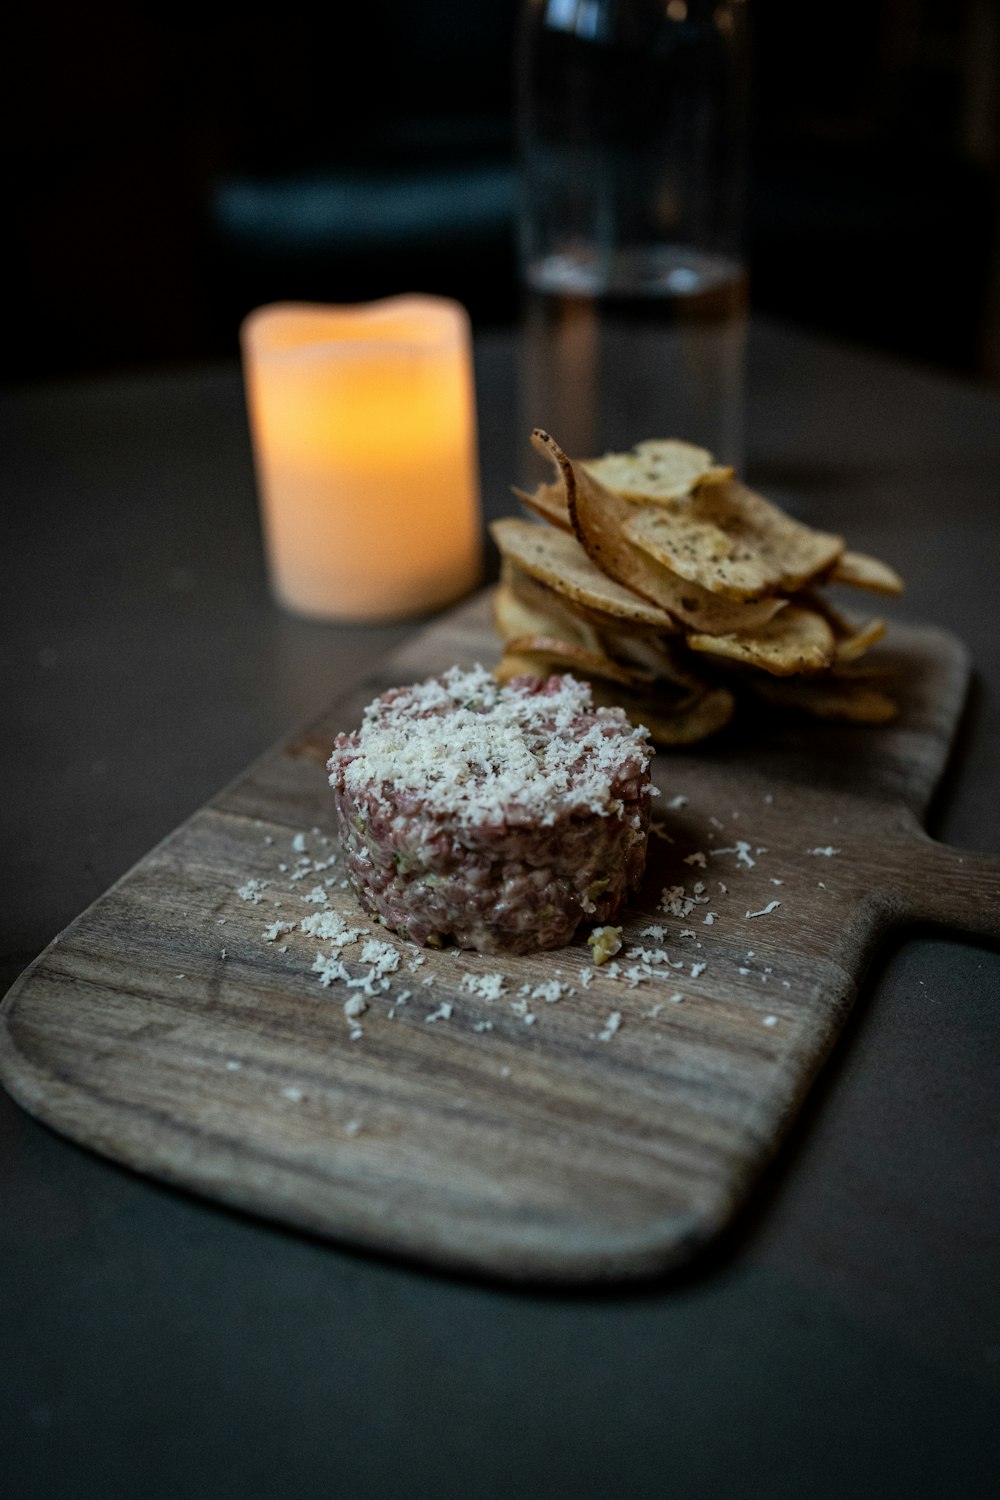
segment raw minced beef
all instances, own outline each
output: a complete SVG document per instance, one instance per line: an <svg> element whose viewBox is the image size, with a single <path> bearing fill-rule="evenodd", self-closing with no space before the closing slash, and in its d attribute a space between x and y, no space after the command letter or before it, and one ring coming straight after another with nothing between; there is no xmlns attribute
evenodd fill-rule
<svg viewBox="0 0 1000 1500"><path fill-rule="evenodd" d="M644 869L651 800L649 767L652 751L643 731L632 728L622 710L593 707L589 686L570 677L518 678L502 686L482 667L453 670L421 684L391 690L368 706L359 731L338 736L329 764L348 878L362 905L394 931L424 946L449 942L476 950L518 952L557 947L570 941L582 921L606 923L638 885Z"/></svg>

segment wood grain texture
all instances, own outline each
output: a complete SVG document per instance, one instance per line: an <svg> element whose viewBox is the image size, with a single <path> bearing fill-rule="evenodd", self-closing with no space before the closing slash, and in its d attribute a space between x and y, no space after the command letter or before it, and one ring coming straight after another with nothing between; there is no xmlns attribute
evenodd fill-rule
<svg viewBox="0 0 1000 1500"><path fill-rule="evenodd" d="M973 935L1000 938L1000 864L933 843L920 825L947 758L966 689L969 668L962 645L941 631L898 628L883 656L895 658L906 700L899 724L880 729L759 720L697 751L657 756L662 838L653 839L644 891L625 921L626 945L662 946L640 933L658 923L673 967L636 984L592 970L585 943L533 959L424 954L390 938L402 961L351 1037L342 983L323 988L311 965L328 946L297 931L264 941L264 926L317 911L304 897L324 879L334 908L359 919L336 868L296 875L296 859L326 860L332 807L322 766L336 730L355 724L365 703L384 687L496 655L483 596L427 630L309 729L277 747L167 839L57 938L10 991L0 1011L0 1079L25 1108L71 1138L163 1180L312 1231L445 1266L522 1279L579 1281L644 1275L684 1261L728 1222L780 1140L844 1021L877 940L895 923L937 920ZM681 919L656 910L663 888L702 881L710 898ZM489 1004L471 994L465 976L503 973L507 992ZM529 999L531 1024L515 1008L523 990L556 980L576 993ZM366 972L357 945L342 955L353 974ZM250 877L266 883L251 901L236 894ZM615 1011L620 1029L600 1039Z"/></svg>

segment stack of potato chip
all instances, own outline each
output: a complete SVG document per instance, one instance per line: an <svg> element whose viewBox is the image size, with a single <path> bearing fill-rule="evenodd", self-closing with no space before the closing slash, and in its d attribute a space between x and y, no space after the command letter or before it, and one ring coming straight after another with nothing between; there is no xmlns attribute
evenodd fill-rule
<svg viewBox="0 0 1000 1500"><path fill-rule="evenodd" d="M532 441L556 463L556 479L530 494L514 491L529 509L550 524L506 517L490 527L504 562L493 615L505 648L496 672L500 678L567 672L590 681L599 704L619 704L661 744L689 744L727 724L741 692L824 718L873 723L889 721L897 710L878 673L859 660L886 631L882 619L849 622L817 590L828 582L893 594L902 591L901 579L880 560L846 550L843 538L805 526L739 482L705 450L678 440L647 440L628 453L572 462L548 434L537 429Z"/></svg>

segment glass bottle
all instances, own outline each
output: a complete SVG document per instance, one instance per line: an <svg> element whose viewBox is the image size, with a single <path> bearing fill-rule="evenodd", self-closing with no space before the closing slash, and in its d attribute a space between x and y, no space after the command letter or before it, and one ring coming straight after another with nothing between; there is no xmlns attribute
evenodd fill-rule
<svg viewBox="0 0 1000 1500"><path fill-rule="evenodd" d="M524 0L517 69L520 170L519 257L525 301L520 399L522 429L542 425L577 458L628 447L645 437L679 437L708 447L721 462L742 462L743 383L748 287L741 251L748 79L748 46L744 0Z"/></svg>

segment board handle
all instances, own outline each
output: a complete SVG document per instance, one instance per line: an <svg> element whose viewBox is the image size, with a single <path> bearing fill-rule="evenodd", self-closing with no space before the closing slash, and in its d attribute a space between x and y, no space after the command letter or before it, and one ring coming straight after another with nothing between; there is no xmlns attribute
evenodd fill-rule
<svg viewBox="0 0 1000 1500"><path fill-rule="evenodd" d="M995 856L959 849L937 842L920 831L908 847L905 864L896 873L897 915L901 921L942 925L972 937L1000 940L1000 860Z"/></svg>

